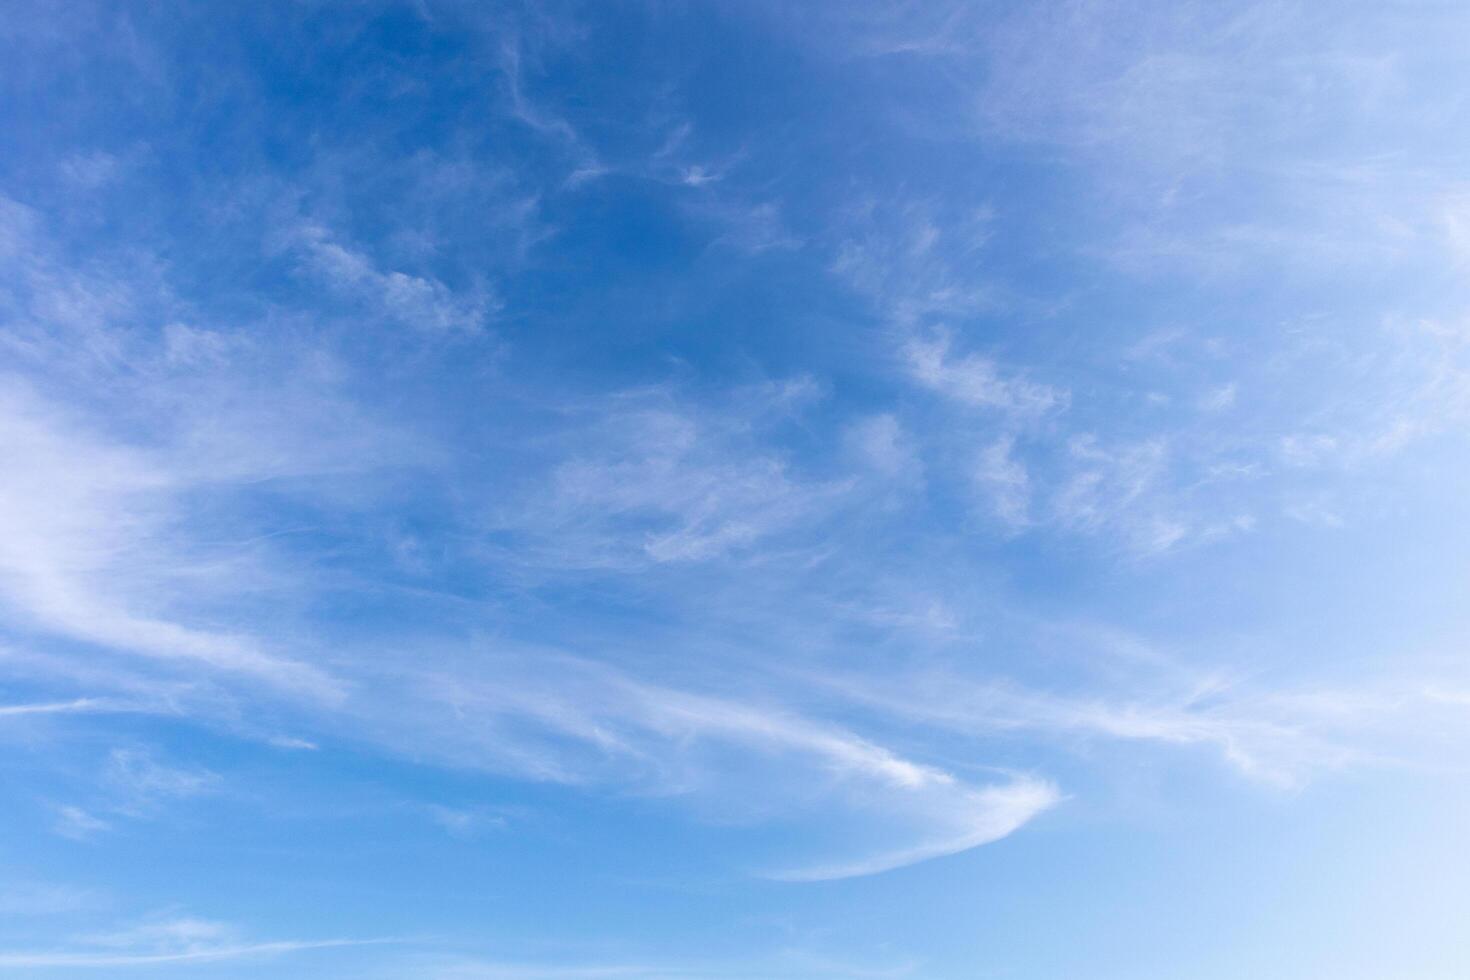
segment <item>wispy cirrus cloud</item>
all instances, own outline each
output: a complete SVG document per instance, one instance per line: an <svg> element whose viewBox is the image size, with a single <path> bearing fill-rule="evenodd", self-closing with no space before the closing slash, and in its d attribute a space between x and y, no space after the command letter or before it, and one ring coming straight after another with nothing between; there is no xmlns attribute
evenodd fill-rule
<svg viewBox="0 0 1470 980"><path fill-rule="evenodd" d="M484 284L477 284L463 293L452 290L436 278L383 269L363 252L341 242L320 224L303 224L296 236L304 270L370 315L382 315L409 328L438 333L474 333L483 330L500 304Z"/></svg>
<svg viewBox="0 0 1470 980"><path fill-rule="evenodd" d="M840 504L849 482L801 475L782 452L763 446L756 432L781 421L789 407L813 396L810 384L800 381L750 388L736 393L734 411L688 404L672 389L658 388L617 393L588 407L596 413L590 425L566 429L567 448L527 506L500 518L506 528L527 535L531 547L525 555L568 568L694 562L735 556L827 515Z"/></svg>
<svg viewBox="0 0 1470 980"><path fill-rule="evenodd" d="M593 980L597 978L622 978L626 980L656 980L675 977L739 978L743 980L792 980L796 978L847 977L856 980L894 980L915 975L918 967L910 961L893 966L875 966L868 962L857 963L842 959L804 953L798 950L786 950L776 955L743 957L726 962L691 960L662 962L656 959L565 962L512 961L470 958L428 957L418 968L423 976L439 980Z"/></svg>
<svg viewBox="0 0 1470 980"><path fill-rule="evenodd" d="M101 897L93 890L51 883L21 881L11 883L0 889L0 913L15 916L38 916L61 915L78 911L98 903Z"/></svg>
<svg viewBox="0 0 1470 980"><path fill-rule="evenodd" d="M936 338L910 340L904 351L910 373L918 383L966 407L994 410L1024 419L1036 417L1065 406L1066 394L1055 387L1016 376L1005 377L994 360L975 353L952 356L952 337L947 333L940 333Z"/></svg>
<svg viewBox="0 0 1470 980"><path fill-rule="evenodd" d="M864 463L883 476L910 483L922 477L923 465L916 448L917 442L915 437L893 413L881 413L860 419L852 424L844 434L849 449Z"/></svg>
<svg viewBox="0 0 1470 980"><path fill-rule="evenodd" d="M78 698L70 700L0 705L0 717L26 717L31 716L127 710L126 705L104 698Z"/></svg>
<svg viewBox="0 0 1470 980"><path fill-rule="evenodd" d="M398 699L396 720L374 714L365 720L370 736L405 750L533 778L589 786L621 786L633 792L685 799L694 809L786 820L813 806L823 813L827 839L858 853L827 863L760 871L761 875L791 880L821 880L870 874L969 849L1005 837L1061 800L1058 790L1046 779L1020 774L991 785L976 785L945 770L903 756L836 723L810 717L778 703L723 696L639 679L607 664L542 650L458 658L464 668L447 673L409 672L395 683L412 696ZM868 854L874 829L863 811L877 804L880 837L917 839L912 845ZM749 796L745 772L754 763L765 787L757 797Z"/></svg>
<svg viewBox="0 0 1470 980"><path fill-rule="evenodd" d="M70 947L47 950L0 950L0 969L110 969L228 961L249 958L262 958L306 951L360 946L384 942L380 940L295 940L253 941L242 939L237 928L221 922L190 918L174 918L144 922L120 931L86 936Z"/></svg>
<svg viewBox="0 0 1470 980"><path fill-rule="evenodd" d="M1165 661L1131 674L1126 682L1097 683L1081 690L1058 691L1002 680L972 677L953 669L933 669L903 678L826 677L814 681L872 709L983 740L1020 732L1061 743L1078 739L1209 749L1241 776L1279 787L1299 787L1324 772L1383 767L1417 767L1440 752L1430 746L1452 744L1470 729L1470 715L1458 709L1465 703L1452 684L1413 685L1392 678L1361 681L1356 684L1293 687L1263 684Z"/></svg>
<svg viewBox="0 0 1470 980"><path fill-rule="evenodd" d="M814 865L772 872L770 877L788 881L824 881L870 875L965 851L1006 837L1060 801L1061 796L1054 784L1038 779L1017 779L1013 783L965 791L946 806L946 822L951 825L947 832L911 846L870 855L846 862Z"/></svg>
<svg viewBox="0 0 1470 980"><path fill-rule="evenodd" d="M193 558L176 550L166 530L175 515L167 504L188 488L215 479L150 447L131 447L102 440L35 395L15 391L0 404L0 432L16 463L0 481L0 521L5 543L0 549L0 597L36 627L154 659L199 662L320 694L330 691L330 683L319 670L267 652L248 636L181 623L123 593L141 584L136 580L123 587L115 575L129 564L154 580L150 604L156 604L172 576L187 575Z"/></svg>
<svg viewBox="0 0 1470 980"><path fill-rule="evenodd" d="M57 835L74 840L87 840L112 828L110 823L77 806L71 805L61 805L56 808L56 817L52 829Z"/></svg>
<svg viewBox="0 0 1470 980"><path fill-rule="evenodd" d="M239 488L360 469L366 459L382 459L388 430L365 425L356 409L338 400L336 420L309 433L288 421L293 413L324 408L322 360L295 370L275 361L281 352L234 334L178 324L168 289L155 289L153 271L140 281L122 271L75 266L35 215L21 213L21 248L4 259L24 285L24 305L3 334L16 353L14 374L0 403L0 437L13 464L0 477L0 601L12 607L18 624L160 662L204 664L318 697L336 696L326 672L268 649L259 639L184 610L208 604L208 597L257 589L270 576L245 547L224 551L209 542L223 530L202 517L198 504L209 496L223 504ZM123 329L113 319L137 313L163 294L158 330ZM79 308L58 296L109 296L105 309ZM60 397L79 384L90 393L86 399ZM264 398L266 379L273 376L271 398ZM257 528L243 534L261 541Z"/></svg>
<svg viewBox="0 0 1470 980"><path fill-rule="evenodd" d="M174 766L159 761L151 754L134 748L119 748L111 750L101 781L119 800L118 807L133 816L148 812L164 801L190 798L217 792L223 781L219 774L204 768Z"/></svg>

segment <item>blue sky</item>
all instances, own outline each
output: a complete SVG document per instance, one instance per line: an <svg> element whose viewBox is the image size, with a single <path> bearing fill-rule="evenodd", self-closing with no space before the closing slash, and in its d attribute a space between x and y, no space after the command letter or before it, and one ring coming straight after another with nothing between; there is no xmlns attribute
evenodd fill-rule
<svg viewBox="0 0 1470 980"><path fill-rule="evenodd" d="M909 979L1462 978L1470 971L1470 662L1470 200L1465 6L1439 3L773 2L104 4L11 3L0 39L0 977Z"/></svg>

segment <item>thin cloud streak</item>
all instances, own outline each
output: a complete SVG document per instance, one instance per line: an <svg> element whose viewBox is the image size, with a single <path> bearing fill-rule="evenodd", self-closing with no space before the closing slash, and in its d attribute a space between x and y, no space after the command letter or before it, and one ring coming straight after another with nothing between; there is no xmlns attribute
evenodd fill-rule
<svg viewBox="0 0 1470 980"><path fill-rule="evenodd" d="M168 952L146 953L121 953L65 950L25 952L21 951L0 952L0 968L111 968L211 962L278 955L312 950L350 947L388 943L394 940L345 940L334 940L261 942Z"/></svg>
<svg viewBox="0 0 1470 980"><path fill-rule="evenodd" d="M798 882L830 881L872 875L963 852L1004 838L1058 803L1063 797L1052 783L1036 779L1019 779L1010 784L965 792L949 819L965 826L954 836L930 841L911 847L876 854L850 862L797 868L772 872L764 876L774 880Z"/></svg>
<svg viewBox="0 0 1470 980"><path fill-rule="evenodd" d="M776 706L753 704L641 681L603 664L540 650L534 657L500 658L484 682L472 681L463 673L417 679L418 702L398 709L410 729L399 727L378 736L392 741L406 736L417 751L437 751L445 757L537 779L593 785L610 781L647 793L679 795L736 807L745 791L719 761L719 748L735 748L758 766L766 785L761 797L779 813L784 808L771 788L782 784L793 800L820 798L831 822L861 820L861 810L877 798L893 834L921 839L920 844L828 865L792 869L775 875L790 880L812 880L870 874L989 843L1011 833L1061 799L1050 782L1028 777L992 786L973 786L944 770L899 755L840 726L816 721Z"/></svg>
<svg viewBox="0 0 1470 980"><path fill-rule="evenodd" d="M81 698L62 702L50 702L27 704L16 704L0 705L0 717L15 717L35 715L84 713L136 710L130 706L121 705L109 699L99 698Z"/></svg>

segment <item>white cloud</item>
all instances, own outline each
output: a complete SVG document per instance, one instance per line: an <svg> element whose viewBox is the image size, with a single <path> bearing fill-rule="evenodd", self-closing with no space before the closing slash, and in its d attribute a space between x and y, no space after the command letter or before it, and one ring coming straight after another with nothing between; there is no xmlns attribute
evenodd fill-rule
<svg viewBox="0 0 1470 980"><path fill-rule="evenodd" d="M1034 418L1066 405L1067 395L1060 389L1016 376L1005 376L994 360L974 353L956 357L951 354L952 340L948 333L942 332L930 340L911 339L904 350L910 373L920 384L965 406L992 409L1023 418Z"/></svg>
<svg viewBox="0 0 1470 980"><path fill-rule="evenodd" d="M939 209L933 201L915 200L884 201L871 196L857 199L837 227L836 240L829 242L832 272L873 303L876 313L899 329L904 337L946 321L958 320L1003 306L1003 293L981 260L993 232L994 211L987 203L971 208Z"/></svg>
<svg viewBox="0 0 1470 980"><path fill-rule="evenodd" d="M364 945L361 941L342 940L338 941L279 941L224 945L170 952L107 952L68 950L30 951L0 951L0 968L43 968L108 969L184 963L201 963L270 956L309 950Z"/></svg>
<svg viewBox="0 0 1470 980"><path fill-rule="evenodd" d="M1205 533L1186 508L1181 488L1171 479L1174 462L1168 442L1161 437L1118 447L1104 446L1094 435L1074 435L1067 443L1065 478L1050 495L1050 519L1065 529L1090 534L1109 533L1117 535L1128 549L1145 556L1160 555L1193 534Z"/></svg>
<svg viewBox="0 0 1470 980"><path fill-rule="evenodd" d="M306 951L380 944L386 940L352 940L346 939L253 941L242 938L240 930L230 924L188 917L175 917L144 921L116 931L79 937L70 947L50 950L0 950L0 969L39 969L66 968L98 970L194 963L207 963L249 958L261 958Z"/></svg>
<svg viewBox="0 0 1470 980"><path fill-rule="evenodd" d="M80 188L90 190L103 186L113 180L119 168L119 159L112 154L99 150L86 153L73 154L62 161L59 168L63 177Z"/></svg>
<svg viewBox="0 0 1470 980"><path fill-rule="evenodd" d="M396 722L390 731L377 719L378 736L401 749L532 778L593 785L608 783L662 796L676 794L697 810L708 809L728 819L747 810L758 816L793 818L805 811L820 813L827 849L850 854L841 860L809 867L801 863L781 873L790 878L837 877L871 873L978 846L1012 832L1059 799L1051 784L1033 777L1017 777L992 785L973 785L947 771L905 757L842 726L808 717L776 703L743 700L646 682L604 664L542 650L516 655L483 651L463 663L478 665L478 676L464 671L411 675L395 700ZM875 824L884 839L917 839L917 844L874 852ZM755 773L762 792L750 794L747 780Z"/></svg>
<svg viewBox="0 0 1470 980"><path fill-rule="evenodd" d="M466 839L475 837L489 830L502 830L509 824L505 813L491 808L479 807L454 807L437 804L427 804L423 808L431 820L452 836Z"/></svg>
<svg viewBox="0 0 1470 980"><path fill-rule="evenodd" d="M810 881L831 880L870 875L961 852L1004 838L1058 802L1062 798L1052 783L1024 777L1009 784L964 793L951 806L946 819L956 827L952 834L929 840L917 845L867 856L851 862L818 865L775 872L769 877L790 881Z"/></svg>
<svg viewBox="0 0 1470 980"><path fill-rule="evenodd" d="M156 281L158 263L135 255L133 268L68 262L36 213L0 200L11 249L0 248L0 260L22 288L23 314L7 323L0 337L14 355L0 402L0 444L10 465L0 468L0 599L13 630L58 637L142 658L175 675L197 665L246 677L307 697L338 699L342 689L323 669L280 654L220 610L284 584L283 567L268 560L267 535L246 520L233 525L228 501L244 489L312 480L319 495L332 478L355 473L354 494L363 493L363 474L392 461L424 460L423 449L332 393L340 379L325 352L257 338L249 332L212 330L180 322L167 284ZM123 328L148 313L158 314L161 330ZM133 706L160 700L137 687L127 701ZM97 671L96 657L73 665L77 674Z"/></svg>
<svg viewBox="0 0 1470 980"><path fill-rule="evenodd" d="M787 413L792 398L805 398L803 386L744 391L739 409L725 410L682 404L670 391L656 390L619 394L598 405L600 418L587 429L568 431L569 453L551 469L549 482L521 512L505 515L506 526L530 534L533 545L525 555L566 567L635 567L648 564L702 562L738 554L824 515L846 492L846 483L805 479L793 472L783 455L764 448L751 438L751 430L769 425L767 416Z"/></svg>
<svg viewBox="0 0 1470 980"><path fill-rule="evenodd" d="M297 236L306 269L339 293L359 303L371 313L419 330L440 333L472 333L480 331L498 308L498 302L485 286L479 285L464 294L458 293L435 278L381 269L364 253L340 242L323 226L305 223L299 230Z"/></svg>
<svg viewBox="0 0 1470 980"><path fill-rule="evenodd" d="M31 915L38 916L70 913L84 909L96 903L99 897L91 891L66 886L28 882L11 882L0 888L0 914L11 915Z"/></svg>
<svg viewBox="0 0 1470 980"><path fill-rule="evenodd" d="M0 968L35 968L110 969L186 963L204 963L273 956L305 951L367 945L371 941L345 940L236 942L210 941L200 937L184 942L168 942L166 936L155 936L155 944L148 944L140 934L124 948L114 950L70 949L26 951L0 951Z"/></svg>
<svg viewBox="0 0 1470 980"><path fill-rule="evenodd" d="M103 776L103 783L122 798L122 807L134 816L166 800L188 798L215 792L221 787L222 779L217 773L201 768L180 768L161 763L148 754L137 750L119 748L111 751Z"/></svg>
<svg viewBox="0 0 1470 980"><path fill-rule="evenodd" d="M415 976L430 980L628 980L679 980L683 978L709 978L715 980L802 980L838 977L847 980L897 980L915 975L915 965L906 961L895 966L875 965L873 957L835 958L789 947L775 955L738 957L728 961L699 961L619 960L563 962L510 962L479 959L435 957L416 967Z"/></svg>
<svg viewBox="0 0 1470 980"><path fill-rule="evenodd" d="M552 21L544 15L538 18L538 24L544 29L533 36L498 24L496 32L501 38L496 51L505 82L505 89L511 116L557 147L571 159L572 170L565 183L572 187L611 172L601 161L597 152L566 117L542 105L528 91L527 68L536 66L536 57L542 45L556 40L556 30L544 30Z"/></svg>
<svg viewBox="0 0 1470 980"><path fill-rule="evenodd" d="M1142 659L1130 653L1131 668L1107 681L1081 682L1079 690L1060 692L1029 688L997 678L976 678L956 669L933 668L925 673L881 678L836 674L808 679L817 686L842 693L856 703L915 722L982 740L1017 731L1062 745L1080 738L1210 749L1241 775L1276 787L1297 787L1324 771L1398 764L1418 766L1470 732L1470 714L1454 711L1464 704L1454 684L1413 685L1390 680L1363 682L1354 687L1324 685L1297 690L1255 686L1178 663L1151 650Z"/></svg>
<svg viewBox="0 0 1470 980"><path fill-rule="evenodd" d="M56 808L57 818L53 826L54 833L75 840L85 840L111 829L111 824L74 805L61 805Z"/></svg>
<svg viewBox="0 0 1470 980"><path fill-rule="evenodd" d="M0 596L22 620L42 629L153 658L196 661L307 692L330 693L332 684L317 669L266 653L249 637L190 626L140 608L125 592L144 583L121 573L131 566L153 578L154 594L166 593L166 582L156 577L158 570L187 569L189 558L171 547L169 502L181 491L209 478L150 448L132 447L84 431L75 420L18 387L0 401L0 438L13 464L0 473Z"/></svg>
<svg viewBox="0 0 1470 980"><path fill-rule="evenodd" d="M711 241L711 245L722 245L750 253L796 249L802 246L803 240L792 233L785 222L780 205L771 201L747 201L728 198L708 198L686 204L686 209L689 214L712 223L721 228L721 232Z"/></svg>
<svg viewBox="0 0 1470 980"><path fill-rule="evenodd" d="M869 467L884 476L913 481L922 475L922 465L917 455L913 438L893 414L879 413L862 419L850 426L846 433L846 439L853 452Z"/></svg>
<svg viewBox="0 0 1470 980"><path fill-rule="evenodd" d="M1005 436L992 443L979 454L974 471L975 481L988 498L990 506L996 516L1010 528L1020 529L1030 525L1030 478L1025 466L1013 456L1015 437Z"/></svg>
<svg viewBox="0 0 1470 980"><path fill-rule="evenodd" d="M1238 388L1236 383L1232 382L1220 386L1209 391L1200 398L1198 403L1201 410L1209 412L1218 412L1226 410L1235 404Z"/></svg>
<svg viewBox="0 0 1470 980"><path fill-rule="evenodd" d="M79 698L65 701L42 702L26 704L10 704L0 705L0 718L40 715L86 713L119 710L109 699L89 698Z"/></svg>
<svg viewBox="0 0 1470 980"><path fill-rule="evenodd" d="M293 736L281 735L266 736L265 742L277 748L292 751L316 751L320 748L318 744L309 740Z"/></svg>

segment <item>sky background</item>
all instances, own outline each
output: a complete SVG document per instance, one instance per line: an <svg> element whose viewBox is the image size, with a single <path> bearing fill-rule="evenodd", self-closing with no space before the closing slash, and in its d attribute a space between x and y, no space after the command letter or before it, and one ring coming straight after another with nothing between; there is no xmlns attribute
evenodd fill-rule
<svg viewBox="0 0 1470 980"><path fill-rule="evenodd" d="M0 26L0 976L437 980L544 978L1270 980L1461 980L1470 967L1470 126L1470 7L1458 2L982 2L106 3L12 0Z"/></svg>

